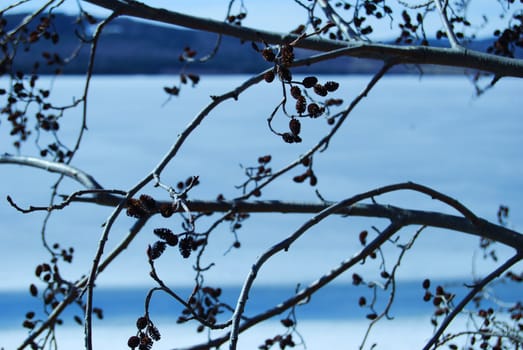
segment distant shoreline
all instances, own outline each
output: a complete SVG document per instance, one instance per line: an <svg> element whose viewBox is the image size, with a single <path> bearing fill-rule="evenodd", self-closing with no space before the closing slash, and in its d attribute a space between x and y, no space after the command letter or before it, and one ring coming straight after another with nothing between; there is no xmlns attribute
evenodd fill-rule
<svg viewBox="0 0 523 350"><path fill-rule="evenodd" d="M145 22L122 18L109 24L100 38L93 72L97 75L125 75L144 74L148 75L167 74L178 74L183 71L198 74L258 74L271 66L262 58L260 53L254 50L249 43L243 43L238 39L230 37L223 37L220 48L212 60L202 64L197 62L189 64L180 61L180 56L188 46L196 54L195 59L202 57L213 51L216 41L216 34L185 30L155 25ZM53 20L53 26L60 37L55 46L49 39L40 38L27 52L18 52L16 64L12 67L13 71L19 71L29 74L33 72L35 61L40 65L36 74L53 74L58 70L67 75L76 75L85 74L89 57L89 45L84 45L79 51L77 57L66 65L61 65L53 58L56 53L62 60L76 50L79 40L76 34L75 17L58 13ZM291 69L295 74L334 74L338 75L353 74L372 74L382 66L382 61L347 57L343 56L328 62L320 62L310 67L298 67ZM423 74L462 74L463 70L459 70L441 66L423 66ZM494 38L475 41L469 48L483 52L493 42ZM419 74L419 69L400 65L393 68L391 74ZM4 16L8 24L18 23L25 17L24 13ZM431 46L441 47L446 42L435 40L428 40ZM297 58L309 56L307 51L296 49Z"/></svg>

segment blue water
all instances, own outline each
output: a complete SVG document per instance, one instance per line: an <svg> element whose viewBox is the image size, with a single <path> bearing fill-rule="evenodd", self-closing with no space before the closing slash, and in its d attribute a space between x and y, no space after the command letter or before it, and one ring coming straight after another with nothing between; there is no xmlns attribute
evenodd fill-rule
<svg viewBox="0 0 523 350"><path fill-rule="evenodd" d="M366 314L370 313L369 307L358 307L358 299L363 295L370 303L374 291L366 286L356 286L348 284L334 284L326 287L314 296L306 303L296 309L299 320L321 320L340 321L355 320L364 321ZM133 326L136 318L144 314L144 302L148 289L144 288L112 288L96 290L95 297L95 306L104 309L104 323L127 323L129 327ZM397 317L430 316L434 309L432 303L423 301L424 290L421 281L404 281L396 286L395 300L391 309L390 316ZM39 298L31 297L28 292L0 292L0 329L18 327L23 322L25 313L31 310L42 316L42 304ZM246 306L245 317L253 316L263 312L293 296L296 286L259 286L252 289ZM156 293L151 304L150 311L151 318L175 321L181 313L183 307L169 296L163 293ZM515 282L491 287L489 292L504 303L513 304L522 297L523 288ZM463 281L432 281L431 292L439 285L445 286L446 291L456 294L456 301L468 291ZM227 286L222 289L221 301L235 308L235 301L240 291L241 286ZM388 300L390 288L386 290L378 289L376 308L378 312L382 310ZM61 318L67 323L73 324L73 315L82 315L79 308L74 306ZM192 292L192 288L178 288L174 290L181 296L187 298ZM487 300L482 303L483 309L496 305ZM473 309L473 305L469 305L468 309Z"/></svg>

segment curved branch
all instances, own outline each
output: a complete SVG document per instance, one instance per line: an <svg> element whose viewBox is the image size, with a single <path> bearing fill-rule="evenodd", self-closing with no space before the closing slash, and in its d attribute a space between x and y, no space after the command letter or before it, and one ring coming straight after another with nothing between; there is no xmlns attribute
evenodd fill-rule
<svg viewBox="0 0 523 350"><path fill-rule="evenodd" d="M476 217L472 212L458 201L432 189L415 183L408 182L386 186L362 193L336 203L323 210L304 223L301 227L288 237L275 245L261 255L253 265L243 285L232 320L232 327L230 337L230 349L235 350L240 329L240 321L243 314L250 290L254 282L261 267L273 256L283 250L288 250L290 246L308 230L341 208L345 207L349 207L363 200L371 198L388 193L404 190L410 190L425 194L444 203L457 210L481 230L483 231L483 222ZM400 215L392 219L391 227L399 229L404 226L404 217Z"/></svg>
<svg viewBox="0 0 523 350"><path fill-rule="evenodd" d="M0 155L0 164L15 164L33 167L42 169L53 173L57 173L68 177L78 182L88 189L103 189L103 187L90 175L72 166L56 162L33 157L4 154L5 155Z"/></svg>
<svg viewBox="0 0 523 350"><path fill-rule="evenodd" d="M398 63L417 64L430 64L466 68L489 72L500 76L523 77L523 60L507 58L465 49L442 48L419 46L401 46L360 42L350 43L315 37L300 40L296 43L296 47L325 52L339 50L338 55L383 60L396 59ZM192 16L164 9L159 9L134 1L122 2L114 0L85 0L91 3L110 10L120 11L120 14L193 29L222 34L239 38L245 41L262 41L272 44L281 44L291 42L299 37L293 34L283 34L240 26L236 26L214 20Z"/></svg>

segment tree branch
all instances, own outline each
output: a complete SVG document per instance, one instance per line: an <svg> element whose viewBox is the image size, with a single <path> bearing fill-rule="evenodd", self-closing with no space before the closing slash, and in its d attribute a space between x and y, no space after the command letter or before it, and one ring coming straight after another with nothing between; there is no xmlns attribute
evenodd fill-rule
<svg viewBox="0 0 523 350"><path fill-rule="evenodd" d="M518 250L523 250L523 235L505 227L491 223L483 219L477 219L480 224L481 229L466 218L429 211L413 210L388 205L370 204L356 204L349 207L339 208L336 214L345 215L393 219L399 215L406 216L406 225L423 225L457 231L485 237L499 242ZM307 214L320 212L334 203L330 202L318 204L285 202L277 200L251 201L238 200L230 201L222 201L186 200L187 208L192 212L227 212L231 210L248 213L266 213L270 212ZM30 157L7 155L0 155L0 164L17 164L39 168L50 172L57 173L67 176L77 181L88 189L98 189L103 190L102 186L90 175L77 168L61 163ZM84 202L116 207L125 199L124 197L112 195L106 192L92 192L97 195L92 198L82 198L75 196L68 201L74 202ZM165 201L158 204L170 204ZM414 187L420 185L409 183Z"/></svg>
<svg viewBox="0 0 523 350"><path fill-rule="evenodd" d="M351 43L315 37L300 40L296 43L296 47L325 52L337 50L339 55L371 59L385 60L394 59L399 63L412 64L424 64L439 65L472 69L489 72L500 76L523 77L523 64L522 60L507 58L466 49L443 48L419 46L401 46L360 42ZM151 20L156 22L175 25L193 29L222 34L239 38L245 41L262 41L272 44L281 44L291 42L299 37L293 34L283 34L240 26L235 26L219 21L197 17L163 9L154 8L135 1L125 3L115 0L85 0L88 2L110 10L117 11L122 15Z"/></svg>
<svg viewBox="0 0 523 350"><path fill-rule="evenodd" d="M0 164L15 164L33 167L45 170L53 173L57 173L68 177L78 182L88 189L103 189L103 187L90 175L72 166L61 163L46 160L39 158L23 156L18 156L6 154L0 156Z"/></svg>
<svg viewBox="0 0 523 350"><path fill-rule="evenodd" d="M456 36L448 19L447 13L446 8L447 10L447 1L445 1L445 5L441 4L441 0L434 0L435 5L440 15L441 20L445 29L448 38L452 48L456 49L460 49L462 48Z"/></svg>

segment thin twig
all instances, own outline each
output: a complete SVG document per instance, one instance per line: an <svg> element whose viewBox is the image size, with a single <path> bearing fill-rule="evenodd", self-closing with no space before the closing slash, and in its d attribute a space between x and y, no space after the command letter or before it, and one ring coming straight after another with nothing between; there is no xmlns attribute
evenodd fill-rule
<svg viewBox="0 0 523 350"><path fill-rule="evenodd" d="M106 227L99 241L99 243L87 282L87 293L85 309L85 345L87 350L93 350L92 339L92 320L93 298L93 292L95 280L98 272L99 265L109 233L109 229ZM88 73L84 90L83 113L83 123L77 143L77 148L79 145L86 125L87 109L87 97L90 79L92 75L96 51L100 36L105 26L120 14L115 10L110 16L103 21L97 26L91 46L91 52ZM118 214L120 206L118 206L115 210ZM108 223L109 228L112 223Z"/></svg>
<svg viewBox="0 0 523 350"><path fill-rule="evenodd" d="M344 33L347 39L351 40L360 41L362 40L356 32L351 28L350 24L345 21L332 7L327 0L318 0L318 3L322 9L328 19L336 25L342 33Z"/></svg>
<svg viewBox="0 0 523 350"><path fill-rule="evenodd" d="M446 8L446 4L444 7L440 0L433 0L440 15L441 20L445 29L448 38L452 48L455 49L462 49L462 46L460 44L448 19Z"/></svg>

